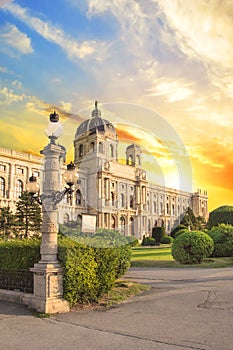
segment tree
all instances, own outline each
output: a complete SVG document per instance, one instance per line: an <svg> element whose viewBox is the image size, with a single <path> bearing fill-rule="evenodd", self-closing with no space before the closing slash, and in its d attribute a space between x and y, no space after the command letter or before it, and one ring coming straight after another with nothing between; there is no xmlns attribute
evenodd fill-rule
<svg viewBox="0 0 233 350"><path fill-rule="evenodd" d="M200 216L196 217L195 216L191 208L189 206L183 218L180 223L180 224L185 226L190 230L200 230L204 228L205 226L205 220L204 218Z"/></svg>
<svg viewBox="0 0 233 350"><path fill-rule="evenodd" d="M210 229L214 226L217 226L222 223L224 224L228 224L233 225L233 206L221 206L212 211L209 216L208 228Z"/></svg>
<svg viewBox="0 0 233 350"><path fill-rule="evenodd" d="M4 236L8 237L13 233L15 233L16 227L15 228L16 222L16 218L9 206L1 208L0 209L0 230L3 234Z"/></svg>
<svg viewBox="0 0 233 350"><path fill-rule="evenodd" d="M38 203L33 200L28 192L23 192L19 200L16 204L16 211L17 225L21 231L21 235L27 238L28 237L30 232L37 232L37 234L40 230L42 218L41 220L41 209Z"/></svg>

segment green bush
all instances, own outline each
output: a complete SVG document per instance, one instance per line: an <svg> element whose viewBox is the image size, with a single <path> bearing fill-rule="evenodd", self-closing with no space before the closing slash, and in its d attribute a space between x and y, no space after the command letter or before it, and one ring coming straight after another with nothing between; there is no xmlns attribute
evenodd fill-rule
<svg viewBox="0 0 233 350"><path fill-rule="evenodd" d="M143 236L142 245L143 246L155 246L156 244L156 242L154 238L152 237L147 237Z"/></svg>
<svg viewBox="0 0 233 350"><path fill-rule="evenodd" d="M15 240L7 241L0 241L0 268L5 269L15 269L13 270L22 269L28 269L34 266L34 264L40 260L40 239L19 240Z"/></svg>
<svg viewBox="0 0 233 350"><path fill-rule="evenodd" d="M88 236L86 239L90 245L85 245L76 240L75 237L58 236L58 257L64 272L64 278L63 282L64 296L71 306L77 303L86 303L95 301L105 293L111 289L116 279L125 273L130 266L131 252L131 247L127 240L115 233L111 234L107 239L107 232L103 236L93 235L93 243ZM40 240L31 240L14 240L0 243L0 267L6 269L28 269L41 259L39 251L40 244ZM86 237L83 237L84 242Z"/></svg>
<svg viewBox="0 0 233 350"><path fill-rule="evenodd" d="M218 226L218 224L222 224L221 223L233 225L233 206L221 206L211 212L209 216L208 227L210 229L214 226Z"/></svg>
<svg viewBox="0 0 233 350"><path fill-rule="evenodd" d="M209 236L213 239L215 246L214 245L214 250L212 254L213 257L228 257L233 256L233 225L220 224L216 227L212 227L212 229L208 232Z"/></svg>
<svg viewBox="0 0 233 350"><path fill-rule="evenodd" d="M172 244L174 239L172 238L174 237L168 236L164 236L163 238L162 236L161 243L164 244Z"/></svg>
<svg viewBox="0 0 233 350"><path fill-rule="evenodd" d="M188 232L192 232L187 229L189 228L184 228L186 229L181 229L177 231L176 232L174 236L174 238L176 238L183 233Z"/></svg>
<svg viewBox="0 0 233 350"><path fill-rule="evenodd" d="M177 225L171 232L171 236L174 238L176 237L176 233L181 230L186 230L188 229L186 225L182 224Z"/></svg>
<svg viewBox="0 0 233 350"><path fill-rule="evenodd" d="M233 227L232 225L220 224L218 226L212 227L212 229L208 231L209 236L212 238L215 244L221 243L225 243L227 239L233 239Z"/></svg>
<svg viewBox="0 0 233 350"><path fill-rule="evenodd" d="M214 243L212 239L206 234L200 231L190 231L192 232L187 231L176 238L173 243L172 248L172 255L175 260L183 264L200 264L204 258L210 256L214 248Z"/></svg>
<svg viewBox="0 0 233 350"><path fill-rule="evenodd" d="M156 243L161 243L162 237L166 236L165 235L165 227L153 227L152 232L152 236L155 240Z"/></svg>

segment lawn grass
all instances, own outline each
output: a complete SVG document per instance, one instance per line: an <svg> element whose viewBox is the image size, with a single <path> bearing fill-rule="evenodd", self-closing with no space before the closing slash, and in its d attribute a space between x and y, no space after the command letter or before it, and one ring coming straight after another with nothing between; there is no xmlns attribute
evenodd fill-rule
<svg viewBox="0 0 233 350"><path fill-rule="evenodd" d="M229 267L233 266L233 257L211 258L204 259L204 260L201 264L197 264L187 265L181 264L175 261L174 260L171 254L171 247L165 246L161 246L157 247L142 247L132 248L132 254L131 267L143 267L166 268L188 268L192 267L205 268L212 268Z"/></svg>

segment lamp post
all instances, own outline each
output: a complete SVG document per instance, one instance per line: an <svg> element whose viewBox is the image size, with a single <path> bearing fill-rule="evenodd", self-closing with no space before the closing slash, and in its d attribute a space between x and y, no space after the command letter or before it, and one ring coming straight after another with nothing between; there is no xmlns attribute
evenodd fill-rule
<svg viewBox="0 0 233 350"><path fill-rule="evenodd" d="M50 313L65 312L69 310L68 303L63 300L63 273L57 258L58 248L57 244L58 226L58 210L57 205L67 193L73 193L72 187L77 181L77 175L73 164L68 165L67 169L64 174L63 178L67 185L61 192L60 189L60 181L61 177L60 160L65 158L66 149L56 143L57 138L62 134L62 126L59 120L59 115L55 112L50 115L50 122L48 127L46 133L50 141L48 145L41 151L45 158L43 181L43 194L39 195L39 188L35 177L31 176L27 186L27 190L35 200L42 204L42 224L41 228L42 236L42 240L40 248L41 259L31 270L34 274L34 295L31 306L39 312Z"/></svg>

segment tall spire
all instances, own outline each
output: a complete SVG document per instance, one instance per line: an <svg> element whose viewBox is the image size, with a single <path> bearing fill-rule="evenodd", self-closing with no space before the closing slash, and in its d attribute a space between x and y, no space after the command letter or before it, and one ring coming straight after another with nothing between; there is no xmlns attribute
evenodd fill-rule
<svg viewBox="0 0 233 350"><path fill-rule="evenodd" d="M101 111L98 110L98 101L95 101L95 108L92 112L92 117L95 118L101 117Z"/></svg>

